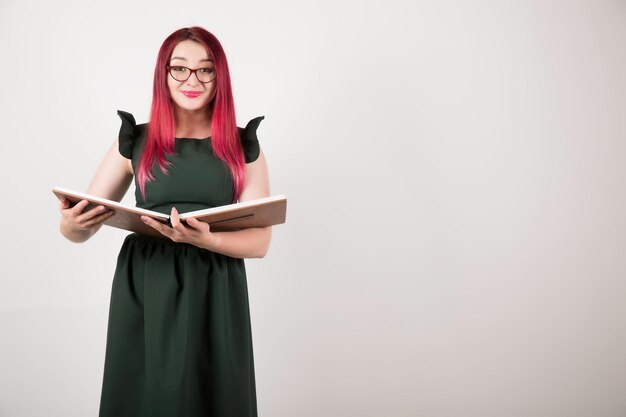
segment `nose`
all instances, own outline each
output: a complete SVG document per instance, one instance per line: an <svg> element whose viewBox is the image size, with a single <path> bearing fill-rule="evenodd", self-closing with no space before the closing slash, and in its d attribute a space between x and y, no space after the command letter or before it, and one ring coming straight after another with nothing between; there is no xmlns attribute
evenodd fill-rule
<svg viewBox="0 0 626 417"><path fill-rule="evenodd" d="M186 82L189 84L193 85L197 85L201 83L197 77L197 72L193 72L187 80ZM195 81L193 80L192 79L192 78L196 80Z"/></svg>

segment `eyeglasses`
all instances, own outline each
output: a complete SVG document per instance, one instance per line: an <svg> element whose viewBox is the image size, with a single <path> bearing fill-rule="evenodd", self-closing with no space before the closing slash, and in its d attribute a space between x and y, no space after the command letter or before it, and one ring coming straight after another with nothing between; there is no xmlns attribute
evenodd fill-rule
<svg viewBox="0 0 626 417"><path fill-rule="evenodd" d="M166 67L169 73L176 81L183 82L189 79L191 74L195 73L198 80L203 83L209 83L215 78L216 74L215 70L211 68L203 68L191 69L187 67L181 66L173 66L167 65Z"/></svg>

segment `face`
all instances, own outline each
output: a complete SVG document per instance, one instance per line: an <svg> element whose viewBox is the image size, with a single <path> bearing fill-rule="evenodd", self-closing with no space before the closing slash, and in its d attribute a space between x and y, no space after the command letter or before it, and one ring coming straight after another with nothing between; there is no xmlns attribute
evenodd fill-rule
<svg viewBox="0 0 626 417"><path fill-rule="evenodd" d="M170 95L175 105L184 110L194 111L202 109L211 102L215 94L216 84L216 78L208 83L203 83L198 80L196 73L192 75L185 81L176 81L168 72L167 79ZM192 69L203 68L215 69L214 63L208 53L201 44L190 40L186 40L178 43L174 49L170 59L169 65L174 66L184 66ZM186 96L184 92L199 92L198 97Z"/></svg>

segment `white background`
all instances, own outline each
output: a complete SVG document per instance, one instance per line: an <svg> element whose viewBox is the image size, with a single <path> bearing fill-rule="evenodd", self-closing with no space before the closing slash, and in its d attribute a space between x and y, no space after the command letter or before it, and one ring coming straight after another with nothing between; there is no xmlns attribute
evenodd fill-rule
<svg viewBox="0 0 626 417"><path fill-rule="evenodd" d="M626 218L626 1L328 1L186 1L102 2L1 0L0 11L3 226L0 302L0 416L96 416L99 404L111 283L118 252L126 232L106 227L85 244L72 244L60 235L58 202L50 191L55 185L85 191L100 161L120 130L116 109L132 112L139 124L148 121L157 51L166 36L180 27L199 25L214 33L223 44L231 70L239 127L258 115L266 115L257 132L270 169L271 192L288 196L287 224L274 227L272 245L266 258L246 260L250 295L259 416L263 417L324 416L498 416L626 416ZM135 205L132 185L123 202Z"/></svg>

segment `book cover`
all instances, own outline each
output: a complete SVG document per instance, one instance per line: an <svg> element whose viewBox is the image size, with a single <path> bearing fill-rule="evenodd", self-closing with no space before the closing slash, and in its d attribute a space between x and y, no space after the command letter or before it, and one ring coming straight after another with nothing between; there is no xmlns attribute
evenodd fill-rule
<svg viewBox="0 0 626 417"><path fill-rule="evenodd" d="M178 214L181 221L192 217L209 224L211 231L231 231L254 227L265 227L285 223L286 217L286 198L283 194L216 207L209 208ZM59 200L65 197L70 201L70 208L82 200L90 201L82 212L86 212L100 205L114 211L114 215L105 220L102 224L146 235L168 239L153 228L141 221L141 216L146 215L160 222L171 226L169 215L154 211L125 205L115 201L56 186L52 190Z"/></svg>

